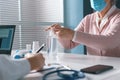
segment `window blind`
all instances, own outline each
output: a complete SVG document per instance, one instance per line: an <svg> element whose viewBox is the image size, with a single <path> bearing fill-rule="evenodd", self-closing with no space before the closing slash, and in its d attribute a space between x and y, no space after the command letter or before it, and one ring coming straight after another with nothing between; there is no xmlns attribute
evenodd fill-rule
<svg viewBox="0 0 120 80"><path fill-rule="evenodd" d="M15 26L17 22L18 24L19 18L19 7L18 0L0 0L0 25L11 25L15 24ZM15 37L16 36L14 41L14 45L16 45L13 47L19 48L19 29L17 26L16 31Z"/></svg>
<svg viewBox="0 0 120 80"><path fill-rule="evenodd" d="M13 49L21 49L25 48L26 44L32 44L33 41L39 41L40 43L41 44L45 42L46 36L47 34L48 36L48 32L45 32L44 29L52 24L57 23L63 23L63 0L0 0L0 25L4 25L8 24L11 25L16 25L16 29L15 36L14 40Z"/></svg>

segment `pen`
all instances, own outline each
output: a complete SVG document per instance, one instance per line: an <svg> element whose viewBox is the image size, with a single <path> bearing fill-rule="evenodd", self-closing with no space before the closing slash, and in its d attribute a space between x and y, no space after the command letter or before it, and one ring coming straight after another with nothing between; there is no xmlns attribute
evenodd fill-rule
<svg viewBox="0 0 120 80"><path fill-rule="evenodd" d="M42 44L38 50L35 52L38 53L45 47L45 44Z"/></svg>

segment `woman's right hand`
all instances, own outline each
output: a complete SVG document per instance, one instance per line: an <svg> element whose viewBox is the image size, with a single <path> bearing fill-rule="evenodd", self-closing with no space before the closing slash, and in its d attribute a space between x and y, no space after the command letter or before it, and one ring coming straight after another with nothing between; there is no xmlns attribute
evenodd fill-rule
<svg viewBox="0 0 120 80"><path fill-rule="evenodd" d="M52 30L55 35L56 35L58 39L71 40L73 39L74 33L75 31L71 29L67 28L64 28L59 25L59 24L56 24L52 25L52 26L47 28L46 31L51 30Z"/></svg>
<svg viewBox="0 0 120 80"><path fill-rule="evenodd" d="M45 30L45 31L52 30L54 34L60 30L62 28L60 24L54 24L46 29Z"/></svg>

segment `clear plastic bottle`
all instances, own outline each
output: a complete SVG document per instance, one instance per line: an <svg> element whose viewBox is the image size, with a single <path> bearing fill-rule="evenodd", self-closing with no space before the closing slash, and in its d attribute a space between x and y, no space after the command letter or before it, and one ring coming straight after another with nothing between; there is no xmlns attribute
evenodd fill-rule
<svg viewBox="0 0 120 80"><path fill-rule="evenodd" d="M48 36L47 37L47 44L46 42L47 46L47 52L49 56L49 58L55 62L57 61L58 57L57 55L58 51L58 41L56 37L52 31L50 31Z"/></svg>

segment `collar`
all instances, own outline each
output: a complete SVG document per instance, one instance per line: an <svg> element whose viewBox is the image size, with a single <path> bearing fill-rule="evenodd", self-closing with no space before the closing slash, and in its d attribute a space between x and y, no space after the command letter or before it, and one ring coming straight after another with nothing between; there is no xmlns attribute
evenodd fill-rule
<svg viewBox="0 0 120 80"><path fill-rule="evenodd" d="M110 10L106 13L104 17L101 19L98 14L100 12L96 12L96 23L97 27L102 29L104 25L105 25L108 20L108 19L112 13L116 10L116 6L114 5L113 5ZM101 24L99 24L99 21L101 21Z"/></svg>
<svg viewBox="0 0 120 80"><path fill-rule="evenodd" d="M116 10L116 6L114 4L111 8L105 15L102 19L106 19L107 18ZM97 10L97 15L96 20L101 20L98 14L99 12Z"/></svg>

